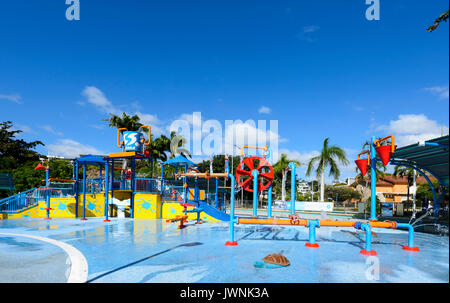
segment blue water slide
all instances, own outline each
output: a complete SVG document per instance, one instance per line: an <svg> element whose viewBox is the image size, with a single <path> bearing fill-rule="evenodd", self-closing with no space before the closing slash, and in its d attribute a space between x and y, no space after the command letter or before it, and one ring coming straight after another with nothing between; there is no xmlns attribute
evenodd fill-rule
<svg viewBox="0 0 450 303"><path fill-rule="evenodd" d="M200 202L200 203L199 207L202 208L205 213L214 218L218 220L224 221L228 221L230 220L230 216L229 215L225 213L220 211L214 207L205 202Z"/></svg>

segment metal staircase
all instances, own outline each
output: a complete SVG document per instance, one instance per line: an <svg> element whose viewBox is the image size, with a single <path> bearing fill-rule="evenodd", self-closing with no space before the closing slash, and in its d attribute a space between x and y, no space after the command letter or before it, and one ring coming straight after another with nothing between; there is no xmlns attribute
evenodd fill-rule
<svg viewBox="0 0 450 303"><path fill-rule="evenodd" d="M16 213L28 208L34 206L38 204L38 198L35 194L36 188L34 188L27 191L19 193L15 195L0 200L0 213Z"/></svg>

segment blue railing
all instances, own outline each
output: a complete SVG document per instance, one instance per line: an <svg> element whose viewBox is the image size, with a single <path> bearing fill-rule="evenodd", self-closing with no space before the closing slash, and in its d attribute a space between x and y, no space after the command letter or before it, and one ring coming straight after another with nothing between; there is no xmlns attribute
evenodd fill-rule
<svg viewBox="0 0 450 303"><path fill-rule="evenodd" d="M29 190L9 197L4 199L0 200L0 213L7 213L18 212L22 210L32 206L37 205L39 199L35 196L36 188L34 188Z"/></svg>

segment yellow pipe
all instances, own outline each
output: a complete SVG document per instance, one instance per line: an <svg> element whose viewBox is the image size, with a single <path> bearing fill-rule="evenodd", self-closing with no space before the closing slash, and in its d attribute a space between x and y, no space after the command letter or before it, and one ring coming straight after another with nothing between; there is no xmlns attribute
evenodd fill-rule
<svg viewBox="0 0 450 303"><path fill-rule="evenodd" d="M120 135L121 131L125 130L125 131L128 129L124 128L118 128L117 139L117 144L119 148L121 148L124 142L122 142L124 141L120 142Z"/></svg>
<svg viewBox="0 0 450 303"><path fill-rule="evenodd" d="M190 177L207 178L205 179L212 178L217 178L228 177L228 174L226 173L211 173L207 172L205 173L179 173L175 174L175 177Z"/></svg>
<svg viewBox="0 0 450 303"><path fill-rule="evenodd" d="M245 146L241 147L241 157L243 156L243 152L245 148L250 149L248 148L258 149L262 149L266 151L267 151L267 145L263 147L253 146Z"/></svg>
<svg viewBox="0 0 450 303"><path fill-rule="evenodd" d="M149 141L145 142L145 139L143 139L144 141L142 142L146 145L144 146L148 146L151 142L151 126L149 125L143 125L145 126L141 126L141 128L147 128L148 130L148 140Z"/></svg>

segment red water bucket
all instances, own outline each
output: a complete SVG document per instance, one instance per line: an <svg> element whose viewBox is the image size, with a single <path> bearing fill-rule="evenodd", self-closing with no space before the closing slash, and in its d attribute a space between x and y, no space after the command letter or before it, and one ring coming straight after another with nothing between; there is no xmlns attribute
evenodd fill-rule
<svg viewBox="0 0 450 303"><path fill-rule="evenodd" d="M42 169L46 169L46 167L45 167L41 164L40 163L33 169L37 170Z"/></svg>
<svg viewBox="0 0 450 303"><path fill-rule="evenodd" d="M383 145L385 146L381 146L375 147L376 152L378 156L381 160L384 165L387 165L389 162L392 155L392 146L390 145Z"/></svg>
<svg viewBox="0 0 450 303"><path fill-rule="evenodd" d="M355 160L356 165L357 165L361 172L363 176L367 173L368 165L368 160L366 159L357 159L359 160Z"/></svg>

